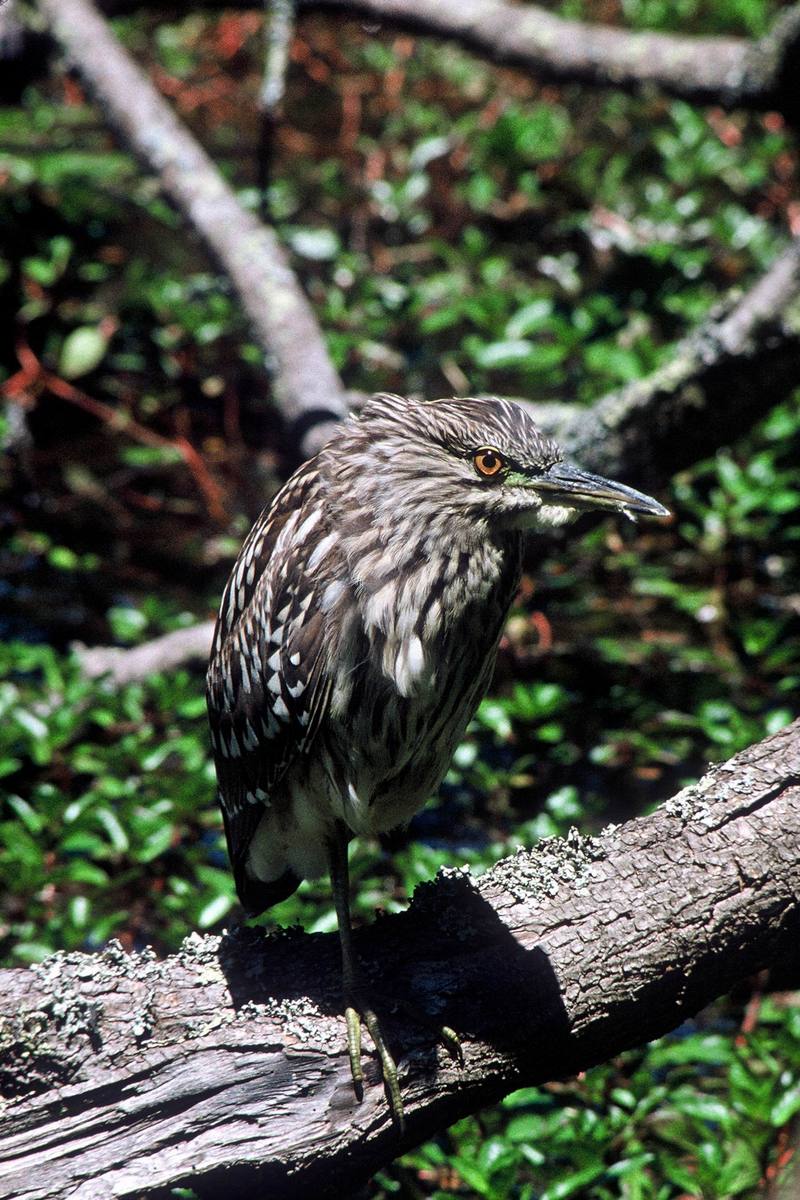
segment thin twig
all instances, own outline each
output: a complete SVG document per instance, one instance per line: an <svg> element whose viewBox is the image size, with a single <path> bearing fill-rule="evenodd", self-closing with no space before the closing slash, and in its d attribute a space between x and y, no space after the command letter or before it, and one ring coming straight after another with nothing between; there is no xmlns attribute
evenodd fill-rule
<svg viewBox="0 0 800 1200"><path fill-rule="evenodd" d="M266 221L270 216L267 194L273 175L276 134L282 115L290 48L294 33L295 17L293 0L266 0L266 38L264 71L259 96L261 111L261 124L259 142L258 175L263 217Z"/></svg>
<svg viewBox="0 0 800 1200"><path fill-rule="evenodd" d="M179 454L190 470L205 500L209 515L216 521L224 523L229 517L224 505L222 490L213 478L201 456L185 437L179 436L172 439L154 432L137 421L130 414L98 400L45 368L23 338L18 337L16 350L21 369L0 386L0 394L27 405L41 392L45 391L87 412L117 432L123 433L135 441L153 448L166 449Z"/></svg>

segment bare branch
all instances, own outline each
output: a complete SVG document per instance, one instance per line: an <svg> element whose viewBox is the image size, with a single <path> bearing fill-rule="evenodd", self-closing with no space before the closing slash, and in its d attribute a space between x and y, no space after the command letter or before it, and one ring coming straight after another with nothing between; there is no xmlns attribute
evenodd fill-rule
<svg viewBox="0 0 800 1200"><path fill-rule="evenodd" d="M627 90L653 87L688 101L781 112L794 124L800 115L800 96L795 84L800 70L800 5L793 5L778 14L769 33L759 40L716 36L687 36L649 31L634 31L562 18L534 4L513 4L505 0L299 0L299 9L359 14L373 21L444 38L455 39L496 63L513 65L532 72L540 79ZM102 0L103 11L112 14L143 7L145 0ZM197 0L197 7L222 7L222 0ZM264 0L243 0L245 7Z"/></svg>
<svg viewBox="0 0 800 1200"><path fill-rule="evenodd" d="M505 0L300 0L302 9L330 9L362 12L371 18L450 38L455 38L494 61L526 68L542 79L632 90L648 85L691 101L716 103L728 107L780 108L797 103L783 74L797 59L800 10L795 7L782 15L768 38L759 43L733 37L695 37L647 31L638 32L563 18L535 5L509 3Z"/></svg>
<svg viewBox="0 0 800 1200"><path fill-rule="evenodd" d="M141 645L132 648L100 647L89 648L77 643L71 647L88 679L109 676L119 686L144 679L159 672L167 672L194 660L206 661L209 655L214 621L205 621L195 625L168 633Z"/></svg>
<svg viewBox="0 0 800 1200"><path fill-rule="evenodd" d="M533 406L535 418L583 467L637 480L653 487L747 431L754 422L795 391L800 370L800 239L795 239L748 291L725 304L672 350L668 362L650 375L605 396L585 410L542 404Z"/></svg>
<svg viewBox="0 0 800 1200"><path fill-rule="evenodd" d="M190 938L179 954L160 963L150 954L127 957L117 945L99 956L58 954L34 969L0 972L0 1093L7 1100L0 1124L0 1197L18 1200L166 1196L170 1186L190 1186L202 1196L289 1198L352 1195L361 1181L404 1149L522 1084L563 1077L667 1031L750 972L779 959L800 933L800 721L720 766L652 814L588 839L573 834L505 860L477 881L464 872L447 872L417 891L410 909L357 931L355 944L377 997L411 998L460 1034L466 1057L460 1067L397 1011L388 1024L392 1045L399 1055L409 1134L402 1144L394 1133L374 1061L368 1061L364 1104L354 1102L346 1053L335 937L243 929L219 938Z"/></svg>
<svg viewBox="0 0 800 1200"><path fill-rule="evenodd" d="M314 314L273 231L240 206L235 194L209 158L118 41L89 0L40 0L39 8L58 42L128 143L158 175L164 189L202 237L226 271L273 371L274 396L285 417L298 428L304 454L311 454L330 435L331 423L347 411L342 385L329 358Z"/></svg>

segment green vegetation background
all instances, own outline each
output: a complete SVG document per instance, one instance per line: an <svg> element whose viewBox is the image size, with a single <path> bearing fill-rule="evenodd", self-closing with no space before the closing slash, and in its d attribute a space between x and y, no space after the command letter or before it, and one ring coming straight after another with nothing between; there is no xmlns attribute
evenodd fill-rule
<svg viewBox="0 0 800 1200"><path fill-rule="evenodd" d="M4 407L0 547L0 950L7 965L34 962L57 949L98 949L111 937L168 953L193 929L218 930L240 918L226 861L206 736L201 672L178 671L122 688L83 679L69 651L70 642L133 644L210 615L248 523L293 464L259 358L228 287L150 179L110 137L101 113L60 73L0 82L0 387L36 359L107 409L93 411L44 390ZM348 386L442 394L482 390L583 403L658 366L678 338L733 288L755 279L800 222L796 146L778 117L695 109L682 102L541 86L514 71L497 70L452 46L365 28L358 22L305 17L298 28L269 204ZM387 847L359 843L352 862L358 918L401 907L416 884L447 863L483 869L518 845L640 814L720 760L796 716L800 675L797 580L800 400L795 396L739 443L726 446L722 411L719 454L673 480L674 524L661 530L594 524L567 546L536 551L502 649L496 681L457 755L439 798ZM565 1083L521 1091L395 1164L372 1185L371 1196L661 1200L760 1195L786 1150L800 1105L800 1005L789 965L770 980L752 980L670 1036ZM147 14L116 21L118 33L255 207L256 116L262 37L259 14L222 14L162 22ZM564 13L687 32L763 33L775 8L761 0L624 0L619 4L564 4ZM335 918L326 881L309 884L265 921L331 930ZM187 466L179 438L202 452L210 478Z"/></svg>

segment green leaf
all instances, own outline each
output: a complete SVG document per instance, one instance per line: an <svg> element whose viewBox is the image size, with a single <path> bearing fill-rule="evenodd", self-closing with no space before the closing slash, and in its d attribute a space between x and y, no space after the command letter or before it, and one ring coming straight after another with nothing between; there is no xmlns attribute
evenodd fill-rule
<svg viewBox="0 0 800 1200"><path fill-rule="evenodd" d="M16 795L10 795L6 798L8 805L12 808L31 834L36 835L40 833L44 824L44 817L27 801Z"/></svg>
<svg viewBox="0 0 800 1200"><path fill-rule="evenodd" d="M124 642L133 642L139 638L147 626L147 618L140 610L132 606L114 606L108 610L107 617L115 639Z"/></svg>
<svg viewBox="0 0 800 1200"><path fill-rule="evenodd" d="M737 1139L730 1147L726 1147L725 1159L715 1176L714 1182L721 1196L736 1196L757 1187L761 1176L761 1168L759 1160L751 1147L741 1139Z"/></svg>
<svg viewBox="0 0 800 1200"><path fill-rule="evenodd" d="M605 1172L605 1167L603 1163L594 1163L576 1171L555 1184L542 1193L541 1200L564 1200L579 1193L585 1186L598 1180Z"/></svg>
<svg viewBox="0 0 800 1200"><path fill-rule="evenodd" d="M506 1135L509 1140L516 1142L535 1142L542 1132L542 1121L540 1117L534 1114L522 1114L512 1118L506 1128Z"/></svg>
<svg viewBox="0 0 800 1200"><path fill-rule="evenodd" d="M73 330L64 340L59 359L59 371L62 376L69 380L78 378L96 369L105 355L108 345L108 338L98 327L84 326Z"/></svg>
<svg viewBox="0 0 800 1200"><path fill-rule="evenodd" d="M184 460L178 448L167 446L160 447L140 446L126 446L120 448L120 460L130 466L147 469L174 465Z"/></svg>
<svg viewBox="0 0 800 1200"><path fill-rule="evenodd" d="M339 238L332 229L321 227L295 229L288 237L289 243L294 251L302 257L315 261L325 261L335 258L340 248Z"/></svg>
<svg viewBox="0 0 800 1200"><path fill-rule="evenodd" d="M681 1089L673 1095L673 1102L676 1108L685 1115L689 1116L724 1127L729 1127L734 1119L734 1115L731 1109L720 1100L714 1097L702 1095L688 1089Z"/></svg>
<svg viewBox="0 0 800 1200"><path fill-rule="evenodd" d="M696 1063L719 1065L731 1063L735 1057L735 1050L729 1038L718 1034L707 1034L681 1038L667 1038L655 1044L651 1049L649 1057L650 1064L654 1069Z"/></svg>
<svg viewBox="0 0 800 1200"><path fill-rule="evenodd" d="M81 859L72 859L67 864L65 870L66 877L73 882L101 888L106 887L109 881L108 874L100 867L94 863Z"/></svg>
<svg viewBox="0 0 800 1200"><path fill-rule="evenodd" d="M216 896L203 907L198 915L197 921L201 928L207 928L215 924L229 912L233 905L233 899L229 895L221 894Z"/></svg>
<svg viewBox="0 0 800 1200"><path fill-rule="evenodd" d="M42 961L53 953L54 947L42 942L18 942L12 949L13 955L19 960L26 963L36 963Z"/></svg>
<svg viewBox="0 0 800 1200"><path fill-rule="evenodd" d="M102 807L93 811L97 820L104 828L115 852L122 855L129 849L129 838L115 813L107 807Z"/></svg>
<svg viewBox="0 0 800 1200"><path fill-rule="evenodd" d="M505 337L512 341L524 338L529 334L537 331L547 324L553 312L553 302L549 298L541 297L525 305L517 311L507 323L505 329Z"/></svg>
<svg viewBox="0 0 800 1200"><path fill-rule="evenodd" d="M480 704L477 714L477 720L491 730L501 740L506 741L511 737L512 731L511 723L504 707L499 701L491 700L485 700Z"/></svg>
<svg viewBox="0 0 800 1200"><path fill-rule="evenodd" d="M160 821L157 827L148 833L143 843L134 849L134 856L137 862L150 862L164 854L171 847L176 829L170 821Z"/></svg>
<svg viewBox="0 0 800 1200"><path fill-rule="evenodd" d="M774 1105L770 1113L770 1120L772 1125L780 1127L787 1123L800 1109L800 1081L788 1088Z"/></svg>

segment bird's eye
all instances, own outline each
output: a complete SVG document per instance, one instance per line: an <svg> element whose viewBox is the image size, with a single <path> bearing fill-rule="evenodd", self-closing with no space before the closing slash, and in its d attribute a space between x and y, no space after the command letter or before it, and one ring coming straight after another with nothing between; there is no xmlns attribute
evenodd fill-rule
<svg viewBox="0 0 800 1200"><path fill-rule="evenodd" d="M491 448L484 448L477 451L473 457L473 463L478 473L482 476L487 478L496 476L502 470L505 465L505 461L501 454L496 450Z"/></svg>

